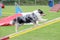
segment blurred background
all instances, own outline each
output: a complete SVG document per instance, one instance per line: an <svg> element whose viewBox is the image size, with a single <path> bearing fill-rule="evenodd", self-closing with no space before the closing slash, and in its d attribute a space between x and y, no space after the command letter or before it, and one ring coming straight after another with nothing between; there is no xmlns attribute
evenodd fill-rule
<svg viewBox="0 0 60 40"><path fill-rule="evenodd" d="M6 5L14 5L14 2L16 2L21 5L48 5L48 1L50 0L0 0L0 2L4 3ZM60 0L54 0L54 2L55 4L60 2Z"/></svg>
<svg viewBox="0 0 60 40"><path fill-rule="evenodd" d="M48 20L51 20L60 17L60 0L53 0L51 1L51 0L0 0L0 23L2 23L3 22L3 25L6 21L8 21L10 18L9 19L6 19L6 18L13 16L16 14L16 10L18 8L22 10L22 12L32 12L32 11L37 9L41 9L47 15L45 16L43 18L49 19ZM10 40L60 40L60 22L57 22L56 24L53 24L45 27L43 28L40 28L38 30L33 31L23 35L25 35L17 36L17 37L13 38L10 39ZM6 35L12 34L12 33L15 33L15 26L0 26L0 38L6 36ZM24 29L27 29L27 28L33 27L33 25L23 25L23 27L21 27L18 29L18 31L24 30ZM54 8L54 9L58 9L57 12L50 12L50 10ZM19 4L19 6L17 6L15 5L15 1L17 4ZM59 5L55 6L56 4L59 4ZM53 7L54 5L55 7ZM4 19L6 19L5 21ZM52 2L53 1L53 2ZM20 5L21 5L21 6ZM13 18L13 17L12 18ZM41 23L41 22L40 22ZM43 22L42 22L43 23Z"/></svg>

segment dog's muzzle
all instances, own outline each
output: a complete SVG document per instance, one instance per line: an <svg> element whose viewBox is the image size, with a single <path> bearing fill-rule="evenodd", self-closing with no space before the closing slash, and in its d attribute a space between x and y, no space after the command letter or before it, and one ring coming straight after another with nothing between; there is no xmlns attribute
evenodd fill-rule
<svg viewBox="0 0 60 40"><path fill-rule="evenodd" d="M45 16L47 14L41 14L41 16Z"/></svg>

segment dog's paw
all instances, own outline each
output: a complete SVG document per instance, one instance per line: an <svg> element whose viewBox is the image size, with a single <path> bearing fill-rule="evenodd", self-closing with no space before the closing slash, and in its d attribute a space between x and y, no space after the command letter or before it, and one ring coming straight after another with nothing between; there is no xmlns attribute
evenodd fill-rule
<svg viewBox="0 0 60 40"><path fill-rule="evenodd" d="M44 21L48 21L48 19L44 19Z"/></svg>

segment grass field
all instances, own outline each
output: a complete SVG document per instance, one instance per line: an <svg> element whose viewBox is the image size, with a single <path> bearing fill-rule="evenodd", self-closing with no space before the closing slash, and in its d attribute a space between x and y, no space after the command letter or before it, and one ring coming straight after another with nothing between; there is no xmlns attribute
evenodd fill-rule
<svg viewBox="0 0 60 40"><path fill-rule="evenodd" d="M60 40L59 36L60 38L60 22L53 24L40 29L33 31L23 35L10 39L11 40ZM32 11L38 9L39 9L43 10L46 15L46 16L42 18L47 18L49 20L59 17L60 17L60 12L49 12L50 8L47 6L21 6L21 7L23 11L23 12L27 12ZM12 26L2 27L1 25L0 30L0 37L1 37L11 34L15 32L15 29L14 28L16 27ZM3 14L0 18L2 18L16 14L15 13L15 7L13 6L6 6L3 10L2 14L3 12ZM19 31L27 28L32 27L32 25L26 25L24 26L19 28Z"/></svg>

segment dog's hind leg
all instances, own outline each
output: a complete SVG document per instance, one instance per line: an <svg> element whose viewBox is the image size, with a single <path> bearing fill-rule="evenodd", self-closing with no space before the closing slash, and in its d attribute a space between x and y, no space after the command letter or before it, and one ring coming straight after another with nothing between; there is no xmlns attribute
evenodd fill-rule
<svg viewBox="0 0 60 40"><path fill-rule="evenodd" d="M15 28L16 34L18 31L18 29L20 25L17 23L15 23Z"/></svg>
<svg viewBox="0 0 60 40"><path fill-rule="evenodd" d="M15 25L15 30L17 34L19 27L20 27L25 24L21 24L17 23Z"/></svg>
<svg viewBox="0 0 60 40"><path fill-rule="evenodd" d="M40 21L35 21L37 22L33 22L34 26L35 27L40 25L39 22Z"/></svg>

